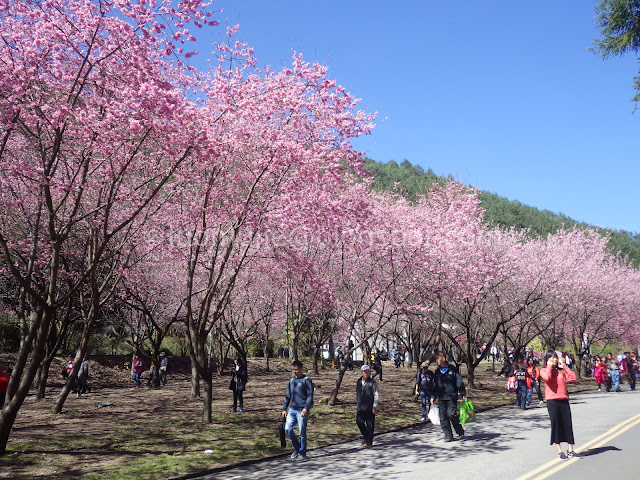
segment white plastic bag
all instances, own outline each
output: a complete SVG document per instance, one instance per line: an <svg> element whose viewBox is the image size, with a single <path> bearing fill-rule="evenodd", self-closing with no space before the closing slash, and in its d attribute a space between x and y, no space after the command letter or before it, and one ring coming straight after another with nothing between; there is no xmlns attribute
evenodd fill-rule
<svg viewBox="0 0 640 480"><path fill-rule="evenodd" d="M428 417L432 424L435 425L440 425L439 407L434 405L432 405L428 413Z"/></svg>

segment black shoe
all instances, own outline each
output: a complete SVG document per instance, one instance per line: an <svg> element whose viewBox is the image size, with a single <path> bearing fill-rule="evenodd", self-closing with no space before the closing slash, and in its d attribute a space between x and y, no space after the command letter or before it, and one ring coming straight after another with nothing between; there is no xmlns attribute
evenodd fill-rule
<svg viewBox="0 0 640 480"><path fill-rule="evenodd" d="M445 438L444 441L444 442L448 443L449 442L451 442L455 440L452 438Z"/></svg>

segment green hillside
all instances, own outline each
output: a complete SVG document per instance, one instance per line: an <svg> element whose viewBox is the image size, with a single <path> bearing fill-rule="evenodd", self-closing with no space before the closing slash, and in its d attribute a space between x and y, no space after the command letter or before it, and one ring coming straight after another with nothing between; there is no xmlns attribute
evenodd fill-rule
<svg viewBox="0 0 640 480"><path fill-rule="evenodd" d="M532 235L545 236L549 233L554 232L563 225L570 227L577 224L582 227L593 227L584 223L579 223L565 215L539 209L487 192L481 191L480 196L481 203L485 211L485 219L490 225L507 228L514 226L521 228L529 228ZM425 193L433 182L445 180L430 169L426 171L421 167L405 160L399 165L393 161L386 163L379 163L370 159L366 159L365 168L374 175L374 189L381 191L396 191L403 194L408 199L415 200L416 196ZM618 251L629 258L635 267L640 264L640 233L635 233L607 229L603 231L611 234L609 245L612 251Z"/></svg>

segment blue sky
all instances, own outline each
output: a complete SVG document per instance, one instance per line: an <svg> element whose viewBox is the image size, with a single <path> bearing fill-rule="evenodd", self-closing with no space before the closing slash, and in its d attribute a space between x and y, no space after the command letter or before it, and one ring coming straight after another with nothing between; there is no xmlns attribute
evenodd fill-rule
<svg viewBox="0 0 640 480"><path fill-rule="evenodd" d="M640 189L637 184L640 173L636 143L640 126L640 112L633 114L633 77L639 73L635 55L605 60L588 51L598 34L595 24L595 0L540 0L533 3L515 0L401 1L326 0L322 2L243 0L214 0L214 8L225 10L217 16L224 24L240 24L238 37L254 46L259 63L277 67L289 63L293 49L329 67L329 75L362 100L362 109L380 112L373 134L354 142L357 148L379 162L408 160L440 175L451 175L464 183L538 208L564 214L576 220L615 229L640 232ZM198 38L201 60L210 50L206 42L221 39L224 29L213 29Z"/></svg>

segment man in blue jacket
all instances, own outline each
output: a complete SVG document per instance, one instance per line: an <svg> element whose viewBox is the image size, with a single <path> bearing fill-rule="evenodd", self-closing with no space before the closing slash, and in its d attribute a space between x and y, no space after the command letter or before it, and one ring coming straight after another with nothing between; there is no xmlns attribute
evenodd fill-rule
<svg viewBox="0 0 640 480"><path fill-rule="evenodd" d="M293 373L293 377L290 378L286 392L283 407L282 416L286 418L285 429L292 443L294 450L291 455L291 458L297 460L304 460L306 456L306 449L307 445L306 434L306 430L309 413L313 403L313 384L310 378L304 375L302 362L296 360L292 363ZM294 430L296 423L298 427L299 441Z"/></svg>

